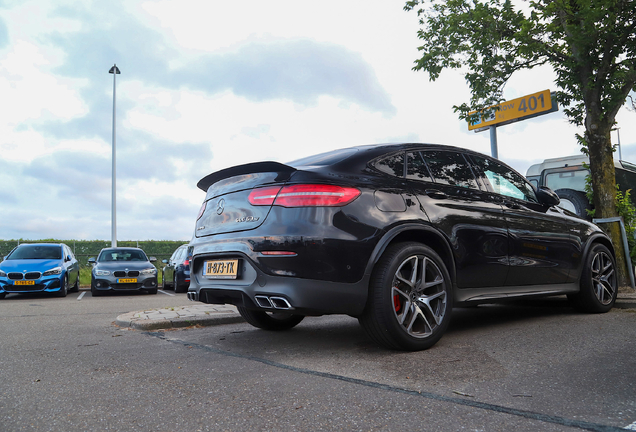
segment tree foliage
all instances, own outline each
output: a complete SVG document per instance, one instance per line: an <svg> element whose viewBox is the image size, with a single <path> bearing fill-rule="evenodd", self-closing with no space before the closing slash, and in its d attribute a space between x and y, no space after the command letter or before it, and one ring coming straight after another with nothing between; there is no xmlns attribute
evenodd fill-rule
<svg viewBox="0 0 636 432"><path fill-rule="evenodd" d="M483 110L503 101L503 90L510 77L517 71L543 65L550 65L556 73L556 99L571 123L585 128L584 139L589 157L595 208L599 218L616 217L616 195L613 156L610 134L617 114L628 100L633 107L633 93L636 89L636 0L516 0L409 0L404 9L418 11L421 28L418 35L423 44L418 48L422 56L415 63L414 70L427 71L431 80L436 80L444 69L461 69L472 92L470 101L454 106L461 118L468 118L470 111ZM621 237L615 229L611 234L614 243Z"/></svg>
<svg viewBox="0 0 636 432"><path fill-rule="evenodd" d="M454 107L464 119L471 110L485 108L503 101L502 93L505 85L514 72L550 63L556 73L557 99L572 123L583 126L589 108L598 111L600 120L611 119L611 124L636 84L635 60L636 56L636 1L519 1L515 2L498 0L481 1L451 0L413 0L406 3L405 10L416 9L422 26L417 35L424 43L418 48L422 55L413 69L427 71L432 80L437 79L444 68L465 69L465 76L471 90L471 101Z"/></svg>

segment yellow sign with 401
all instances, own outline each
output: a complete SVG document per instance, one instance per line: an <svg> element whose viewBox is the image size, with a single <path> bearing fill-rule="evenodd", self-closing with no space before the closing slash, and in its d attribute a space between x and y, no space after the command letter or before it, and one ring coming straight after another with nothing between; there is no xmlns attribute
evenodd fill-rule
<svg viewBox="0 0 636 432"><path fill-rule="evenodd" d="M468 130L482 130L490 126L497 125L499 126L559 110L555 103L553 103L550 90L546 90L501 103L484 110L484 114L475 119L470 119L476 112L469 113Z"/></svg>

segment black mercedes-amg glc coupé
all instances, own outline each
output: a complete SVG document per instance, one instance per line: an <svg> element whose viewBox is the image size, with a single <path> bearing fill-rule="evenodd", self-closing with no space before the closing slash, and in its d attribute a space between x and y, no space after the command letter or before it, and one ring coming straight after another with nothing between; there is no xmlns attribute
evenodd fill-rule
<svg viewBox="0 0 636 432"><path fill-rule="evenodd" d="M206 303L235 305L248 323L266 330L291 329L306 316L343 313L357 318L371 338L383 347L406 350L426 349L438 341L449 324L451 307L499 301L512 298L566 295L579 310L604 313L612 308L617 295L614 252L610 239L596 226L558 207L559 199L549 188L535 188L521 175L496 159L463 148L423 144L384 144L345 148L287 163L263 162L236 166L213 173L200 180L197 186L206 192L190 245L191 279L187 298Z"/></svg>

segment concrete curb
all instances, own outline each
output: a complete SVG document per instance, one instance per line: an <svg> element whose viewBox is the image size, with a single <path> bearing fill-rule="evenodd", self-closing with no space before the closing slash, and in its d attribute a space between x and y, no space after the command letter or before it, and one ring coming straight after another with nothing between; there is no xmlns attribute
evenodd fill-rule
<svg viewBox="0 0 636 432"><path fill-rule="evenodd" d="M126 313L118 316L115 322L116 326L148 331L153 330L189 327L197 325L202 326L209 326L227 324L240 323L244 321L234 306L226 305L210 305L202 304L198 305L175 307L170 307L159 309Z"/></svg>
<svg viewBox="0 0 636 432"><path fill-rule="evenodd" d="M627 293L619 292L614 307L621 309L631 309L636 308L636 293L631 292Z"/></svg>

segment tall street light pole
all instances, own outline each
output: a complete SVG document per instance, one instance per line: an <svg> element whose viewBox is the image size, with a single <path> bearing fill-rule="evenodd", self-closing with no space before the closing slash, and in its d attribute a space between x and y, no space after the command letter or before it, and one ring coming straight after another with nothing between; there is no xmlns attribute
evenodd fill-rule
<svg viewBox="0 0 636 432"><path fill-rule="evenodd" d="M112 198L111 209L112 213L111 230L111 243L112 247L117 247L116 226L116 75L121 73L119 69L115 64L109 71L109 73L113 74L113 112L112 135Z"/></svg>

